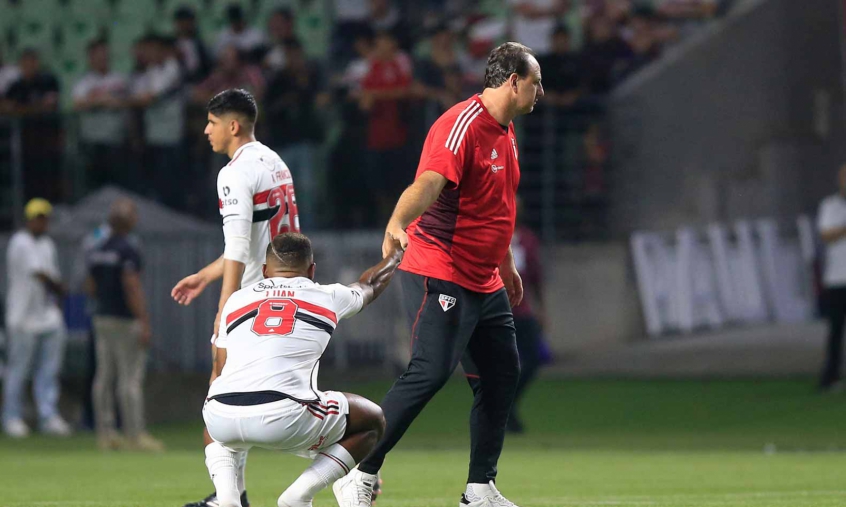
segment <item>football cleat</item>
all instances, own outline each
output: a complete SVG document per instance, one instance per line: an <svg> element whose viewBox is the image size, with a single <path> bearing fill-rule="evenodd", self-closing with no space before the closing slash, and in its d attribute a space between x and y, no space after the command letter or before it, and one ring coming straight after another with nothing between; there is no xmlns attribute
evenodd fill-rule
<svg viewBox="0 0 846 507"><path fill-rule="evenodd" d="M371 507L373 498L375 493L374 490L378 482L378 476L364 473L355 467L350 473L335 482L332 488L339 507Z"/></svg>
<svg viewBox="0 0 846 507"><path fill-rule="evenodd" d="M201 501L185 504L184 507L219 507L219 503L217 498L216 491ZM242 507L250 507L246 491L241 494L240 498Z"/></svg>
<svg viewBox="0 0 846 507"><path fill-rule="evenodd" d="M490 481L487 485L483 484L468 484L467 489L460 499L459 507L519 507L504 497L497 489L493 481Z"/></svg>

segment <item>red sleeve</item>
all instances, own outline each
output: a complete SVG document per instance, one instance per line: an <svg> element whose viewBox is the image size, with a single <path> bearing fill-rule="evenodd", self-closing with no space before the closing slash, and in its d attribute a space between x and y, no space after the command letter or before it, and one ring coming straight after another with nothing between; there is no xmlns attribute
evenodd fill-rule
<svg viewBox="0 0 846 507"><path fill-rule="evenodd" d="M431 128L426 142L427 147L421 160L417 172L418 178L424 171L432 171L442 175L450 182L449 188L454 188L460 184L465 164L471 159L474 142L472 132L469 128L469 121L464 121L466 116L473 114L472 110L465 110L460 114L441 117Z"/></svg>

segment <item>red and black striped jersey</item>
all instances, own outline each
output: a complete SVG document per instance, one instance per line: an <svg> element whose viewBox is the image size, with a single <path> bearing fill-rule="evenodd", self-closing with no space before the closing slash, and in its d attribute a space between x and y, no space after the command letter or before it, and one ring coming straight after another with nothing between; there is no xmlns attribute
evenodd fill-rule
<svg viewBox="0 0 846 507"><path fill-rule="evenodd" d="M301 401L317 401L317 379L319 360L340 320L357 314L363 306L363 298L359 289L338 284L321 286L306 277L292 278L269 278L237 291L229 299L222 310L219 336L212 341L219 348L227 349L226 361L220 376L210 386L209 397L233 393L275 391Z"/></svg>
<svg viewBox="0 0 846 507"><path fill-rule="evenodd" d="M274 236L286 232L300 232L299 219L292 176L287 166L275 152L256 140L241 146L235 153L232 159L219 173L217 182L220 214L223 220L225 238L228 242L232 234L245 235L249 230L249 258L233 260L246 261L242 287L261 280L266 248Z"/></svg>

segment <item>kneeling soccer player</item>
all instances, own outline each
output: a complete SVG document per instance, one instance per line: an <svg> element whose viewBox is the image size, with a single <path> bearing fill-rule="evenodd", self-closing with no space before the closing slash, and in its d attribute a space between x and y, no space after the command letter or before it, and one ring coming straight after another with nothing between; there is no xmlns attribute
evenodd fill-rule
<svg viewBox="0 0 846 507"><path fill-rule="evenodd" d="M224 307L215 351L213 380L202 413L213 443L206 447L206 464L216 489L220 507L241 507L240 497L245 488L241 462L253 446L289 452L315 460L278 499L278 507L310 507L315 494L345 475L370 452L384 431L385 421L380 406L355 394L318 390L316 382L319 361L339 320L354 315L371 302L387 287L402 256L398 242L384 260L363 273L358 283L347 286L336 284L321 286L313 281L315 268L310 240L299 233L286 233L275 237L268 247L263 280L234 293ZM374 483L363 488L338 490L335 497L341 507L371 506L371 495L351 495L350 491L372 490Z"/></svg>

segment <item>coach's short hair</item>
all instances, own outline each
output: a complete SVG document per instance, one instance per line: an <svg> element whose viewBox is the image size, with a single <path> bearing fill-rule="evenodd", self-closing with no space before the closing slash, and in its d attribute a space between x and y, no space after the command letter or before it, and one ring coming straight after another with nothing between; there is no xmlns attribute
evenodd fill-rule
<svg viewBox="0 0 846 507"><path fill-rule="evenodd" d="M216 116L221 116L228 113L233 113L242 115L253 125L256 121L258 112L255 99L250 92L243 89L229 89L215 95L209 102L206 111Z"/></svg>
<svg viewBox="0 0 846 507"><path fill-rule="evenodd" d="M308 237L300 233L289 232L274 236L272 241L268 246L266 252L266 257L269 262L272 258L284 267L299 268L306 268L310 266L313 261L313 253L311 243Z"/></svg>
<svg viewBox="0 0 846 507"><path fill-rule="evenodd" d="M522 44L514 42L506 42L492 50L489 56L485 72L484 88L497 88L505 82L511 74L515 73L521 77L526 77L529 72L529 55L534 56L534 52L528 47Z"/></svg>

